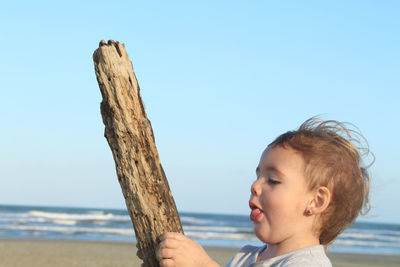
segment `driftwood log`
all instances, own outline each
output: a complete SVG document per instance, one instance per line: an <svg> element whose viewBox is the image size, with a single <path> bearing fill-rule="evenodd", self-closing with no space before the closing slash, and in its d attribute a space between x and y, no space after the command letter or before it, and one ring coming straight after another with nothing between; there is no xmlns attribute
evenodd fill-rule
<svg viewBox="0 0 400 267"><path fill-rule="evenodd" d="M179 216L164 172L159 159L151 124L145 112L145 107L141 98L139 86L130 60L123 44L110 40L107 44L102 40L98 49L94 52L93 57L97 79L103 99L101 103L101 112L105 128L105 136L112 151L116 166L117 175L135 231L138 247L145 266L151 267L160 265L154 255L159 236L168 231L183 232Z"/></svg>

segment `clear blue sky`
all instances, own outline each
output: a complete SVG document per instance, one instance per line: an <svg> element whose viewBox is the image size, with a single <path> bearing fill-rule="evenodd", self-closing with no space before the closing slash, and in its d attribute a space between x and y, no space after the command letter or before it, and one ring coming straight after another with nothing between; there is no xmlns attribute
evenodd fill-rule
<svg viewBox="0 0 400 267"><path fill-rule="evenodd" d="M136 72L148 114L153 126L159 153L179 210L184 211L248 214L249 189L260 154L266 145L281 132L294 129L311 116L323 113L325 118L352 122L359 127L368 140L377 160L372 170L371 213L362 220L400 222L400 173L398 167L400 163L400 92L400 5L398 1L364 1L220 1L93 1L6 1L0 10L0 93L2 118L0 136L0 204L50 205L125 208L110 149L103 135L104 130L99 109L101 96L95 77L92 55L101 39L113 39L125 43Z"/></svg>

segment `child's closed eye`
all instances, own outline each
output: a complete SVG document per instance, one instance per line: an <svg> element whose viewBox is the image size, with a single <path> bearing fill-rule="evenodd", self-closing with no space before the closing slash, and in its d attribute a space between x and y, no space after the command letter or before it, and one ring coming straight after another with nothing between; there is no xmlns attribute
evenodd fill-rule
<svg viewBox="0 0 400 267"><path fill-rule="evenodd" d="M280 181L269 178L268 178L267 182L270 184L275 185L280 184Z"/></svg>

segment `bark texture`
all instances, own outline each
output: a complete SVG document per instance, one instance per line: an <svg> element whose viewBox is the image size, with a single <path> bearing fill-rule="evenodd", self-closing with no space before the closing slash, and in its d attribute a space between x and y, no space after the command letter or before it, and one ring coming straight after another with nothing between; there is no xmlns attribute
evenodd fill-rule
<svg viewBox="0 0 400 267"><path fill-rule="evenodd" d="M112 151L116 166L117 175L135 231L137 241L145 266L151 267L159 266L158 262L155 257L155 250L160 235L168 231L183 232L179 216L164 172L159 159L151 124L145 112L145 107L141 98L139 86L130 60L123 44L110 40L107 44L102 40L98 49L94 52L93 57L97 79L103 99L101 103L101 112L105 128L105 136Z"/></svg>

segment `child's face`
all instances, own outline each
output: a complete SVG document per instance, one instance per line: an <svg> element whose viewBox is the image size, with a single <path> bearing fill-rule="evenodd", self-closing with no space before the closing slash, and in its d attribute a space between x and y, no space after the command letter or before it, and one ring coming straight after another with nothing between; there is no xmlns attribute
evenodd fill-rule
<svg viewBox="0 0 400 267"><path fill-rule="evenodd" d="M252 210L250 218L254 223L254 231L256 235L262 242L272 244L278 244L283 242L300 240L305 238L305 234L311 234L311 228L305 211L313 196L307 187L304 175L305 164L301 155L289 147L286 148L279 146L265 150L256 171L258 179L253 183L251 190L250 207Z"/></svg>

